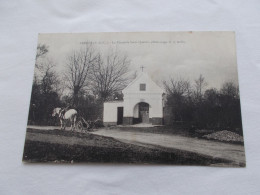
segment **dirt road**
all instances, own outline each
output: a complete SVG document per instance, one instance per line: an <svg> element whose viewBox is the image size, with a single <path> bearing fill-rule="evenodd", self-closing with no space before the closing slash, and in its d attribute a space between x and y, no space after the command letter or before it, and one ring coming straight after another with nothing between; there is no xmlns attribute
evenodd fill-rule
<svg viewBox="0 0 260 195"><path fill-rule="evenodd" d="M182 150L184 151L197 153L203 155L209 156L215 158L219 158L233 161L236 165L245 165L245 156L244 147L240 145L223 143L220 142L210 141L200 139L181 136L175 135L155 134L151 133L136 132L132 132L120 130L106 129L101 129L92 133L96 135L111 137L126 143L139 144L155 145L167 148Z"/></svg>
<svg viewBox="0 0 260 195"><path fill-rule="evenodd" d="M225 143L194 138L171 134L164 134L145 132L131 131L131 129L100 129L93 132L89 132L88 135L96 135L114 139L127 144L131 144L149 149L155 149L159 147L169 149L182 151L200 155L201 156L210 157L210 159L221 159L234 162L232 164L240 166L245 166L245 156L244 147L241 145ZM75 144L83 146L93 146L100 145L104 146L102 140L96 141L98 140L76 138L74 134L64 137L64 133L69 134L70 131L59 131L59 127L49 126L28 126L28 127L39 131L27 132L27 139L33 141L37 141L49 143L64 144L74 145ZM58 133L57 135L43 134L38 132L45 132L43 131L50 132L56 131ZM108 144L109 147L114 147L113 144ZM109 141L106 143L110 143Z"/></svg>
<svg viewBox="0 0 260 195"><path fill-rule="evenodd" d="M40 126L33 128L27 128L23 159L24 162L66 162L70 163L74 162L111 163L120 163L163 164L186 165L215 166L233 166L232 162L222 159L211 158L194 153L168 148L162 148L157 145L152 146L151 144L135 143L127 142L126 140L123 142L112 137L96 135L91 133L72 132L70 131L59 130L55 127L41 127Z"/></svg>

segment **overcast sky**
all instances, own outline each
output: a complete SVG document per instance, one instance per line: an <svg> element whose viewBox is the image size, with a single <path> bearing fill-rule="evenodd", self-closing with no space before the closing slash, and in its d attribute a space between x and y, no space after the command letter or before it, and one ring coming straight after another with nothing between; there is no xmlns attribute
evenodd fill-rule
<svg viewBox="0 0 260 195"><path fill-rule="evenodd" d="M39 43L49 45L49 50L48 57L52 58L57 64L57 71L63 71L67 55L85 45L84 42L94 42L92 45L103 54L105 54L112 50L116 50L122 54L126 54L131 61L130 69L133 71L141 71L140 66L145 66L144 71L148 73L154 81L158 82L162 80L166 80L170 77L178 78L180 77L188 79L192 82L202 74L205 78L208 84L208 88L213 87L220 88L224 81L234 81L237 85L238 81L235 42L235 34L231 32L157 32L155 33L101 33L43 34L39 34Z"/></svg>

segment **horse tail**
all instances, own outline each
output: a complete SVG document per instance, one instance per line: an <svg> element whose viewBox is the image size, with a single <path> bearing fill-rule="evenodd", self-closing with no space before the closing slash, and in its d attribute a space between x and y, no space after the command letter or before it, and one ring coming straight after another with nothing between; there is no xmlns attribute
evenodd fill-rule
<svg viewBox="0 0 260 195"><path fill-rule="evenodd" d="M77 110L75 114L74 113L72 124L73 122L73 128L76 128L77 114Z"/></svg>

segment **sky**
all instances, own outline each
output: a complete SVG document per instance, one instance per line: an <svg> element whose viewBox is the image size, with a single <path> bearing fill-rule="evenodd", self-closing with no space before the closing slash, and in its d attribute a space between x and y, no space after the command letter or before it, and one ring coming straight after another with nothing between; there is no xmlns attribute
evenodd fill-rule
<svg viewBox="0 0 260 195"><path fill-rule="evenodd" d="M169 78L181 78L190 80L192 84L202 73L208 85L207 88L220 88L225 81L232 81L238 85L237 61L236 59L235 32L137 32L135 33L69 33L39 34L38 44L46 44L49 48L48 57L52 59L57 65L57 71L60 72L64 71L67 56L72 52L91 43L93 47L104 55L108 54L111 50L119 52L122 55L127 55L131 62L130 69L132 72L141 71L141 66L145 66L144 71L148 73L152 79L160 85L162 80L169 80Z"/></svg>

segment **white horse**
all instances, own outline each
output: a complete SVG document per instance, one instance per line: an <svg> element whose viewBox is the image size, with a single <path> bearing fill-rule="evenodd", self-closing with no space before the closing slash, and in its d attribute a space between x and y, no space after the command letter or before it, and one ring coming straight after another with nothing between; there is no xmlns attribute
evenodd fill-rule
<svg viewBox="0 0 260 195"><path fill-rule="evenodd" d="M53 117L58 116L60 120L61 127L61 131L63 129L65 130L66 125L66 121L69 120L71 123L71 130L75 129L76 122L77 118L77 111L74 109L70 109L66 111L65 109L59 108L55 108L53 111L52 115Z"/></svg>

